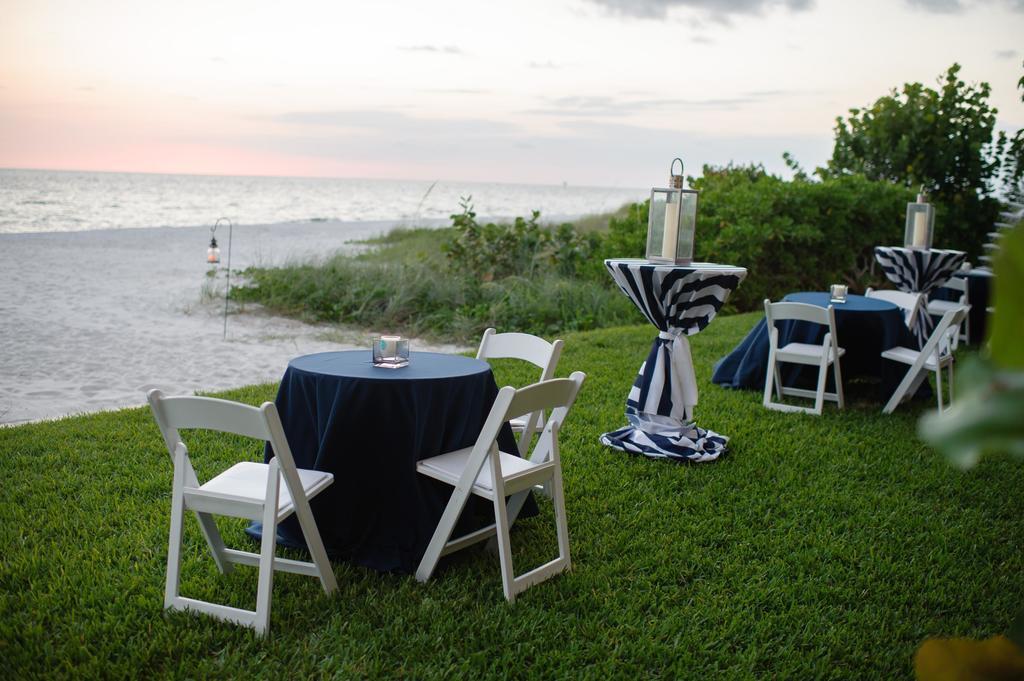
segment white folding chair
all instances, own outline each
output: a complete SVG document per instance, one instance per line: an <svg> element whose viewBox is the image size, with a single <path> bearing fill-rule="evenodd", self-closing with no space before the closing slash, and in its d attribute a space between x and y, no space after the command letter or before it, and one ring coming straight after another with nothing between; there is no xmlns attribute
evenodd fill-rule
<svg viewBox="0 0 1024 681"><path fill-rule="evenodd" d="M904 377L883 409L883 413L892 413L900 403L916 393L918 388L927 375L928 370L936 374L936 393L939 412L943 410L942 384L942 369L947 368L950 405L953 400L953 361L952 344L949 338L949 329L956 329L968 313L968 308L960 307L946 312L921 350L899 346L883 351L881 357L910 365Z"/></svg>
<svg viewBox="0 0 1024 681"><path fill-rule="evenodd" d="M834 310L831 304L826 308L801 303L783 302L773 303L765 298L764 304L769 336L769 354L763 398L763 407L782 411L821 414L824 400L835 401L840 409L844 407L844 401L841 372L839 360L846 351L837 345ZM774 323L783 320L804 321L826 326L828 330L821 345L801 343L789 343L782 347L778 345L778 330ZM819 367L817 390L812 390L783 386L778 366L779 362L786 362ZM786 395L815 399L814 408L797 406L771 401L773 385L779 401ZM829 365L833 367L835 392L825 392Z"/></svg>
<svg viewBox="0 0 1024 681"><path fill-rule="evenodd" d="M417 465L417 472L455 487L416 572L416 578L423 583L429 579L442 556L496 535L504 594L509 603L528 587L570 568L571 564L558 440L559 430L576 397L585 377L584 372L575 372L568 378L546 380L520 389L507 386L500 390L476 443L472 446L422 460ZM559 554L557 558L517 577L513 569L509 530L531 488L550 480L557 533ZM540 409L551 410L529 459L499 451L497 440L500 429L509 418L533 413ZM496 523L454 539L450 538L457 522L471 494L492 500ZM525 434L532 439L534 425L528 421Z"/></svg>
<svg viewBox="0 0 1024 681"><path fill-rule="evenodd" d="M539 381L552 379L562 350L563 341L559 339L551 343L534 335L514 332L499 333L493 328L487 328L484 333L477 354L479 360L510 358L526 361L541 369ZM544 421L543 411L510 420L510 424L514 432L519 435L519 444L520 456L525 456L530 443L522 436L528 421L532 421L537 430Z"/></svg>
<svg viewBox="0 0 1024 681"><path fill-rule="evenodd" d="M872 288L868 288L865 292L866 297L888 301L898 306L904 311L905 323L909 330L913 330L917 319L919 309L921 308L923 297L921 293L915 293L891 290L876 290Z"/></svg>
<svg viewBox="0 0 1024 681"><path fill-rule="evenodd" d="M337 590L336 580L309 505L309 500L333 483L332 473L296 468L276 407L269 401L258 408L230 401L203 397L166 397L156 388L148 393L149 403L174 464L174 470L167 574L164 608L196 611L253 628L260 637L268 633L274 569L318 577L326 594ZM218 569L227 574L235 563L259 567L256 611L251 611L179 596L179 586L184 514L187 509L195 512ZM269 442L275 455L268 464L246 461L237 463L201 485L177 429L205 429L235 434ZM260 554L226 548L213 518L214 514L262 521L262 540ZM277 525L292 514L296 514L312 559L309 563L275 557Z"/></svg>
<svg viewBox="0 0 1024 681"><path fill-rule="evenodd" d="M970 311L970 303L968 289L968 283L966 278L954 276L936 290L947 289L954 291L955 300L930 300L927 304L927 311L930 315L941 316L950 311L965 306ZM954 350L958 348L959 341L969 342L970 327L969 322L969 315L965 315L961 324L950 327L950 336Z"/></svg>

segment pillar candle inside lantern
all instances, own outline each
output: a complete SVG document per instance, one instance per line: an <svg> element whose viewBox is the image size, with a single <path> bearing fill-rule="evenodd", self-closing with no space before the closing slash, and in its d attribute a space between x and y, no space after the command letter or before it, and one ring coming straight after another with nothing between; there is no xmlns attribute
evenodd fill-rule
<svg viewBox="0 0 1024 681"><path fill-rule="evenodd" d="M679 214L680 207L678 194L673 193L668 195L665 206L664 230L662 248L662 256L674 260L676 259L677 249Z"/></svg>

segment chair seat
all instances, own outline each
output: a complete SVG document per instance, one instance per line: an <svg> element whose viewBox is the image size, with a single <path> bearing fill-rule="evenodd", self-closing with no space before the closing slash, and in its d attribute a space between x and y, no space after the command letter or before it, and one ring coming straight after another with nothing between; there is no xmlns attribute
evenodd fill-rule
<svg viewBox="0 0 1024 681"><path fill-rule="evenodd" d="M513 431L514 432L521 432L525 430L527 422L526 418L514 418L509 420L509 424Z"/></svg>
<svg viewBox="0 0 1024 681"><path fill-rule="evenodd" d="M825 347L821 345L798 343L793 342L786 345L777 350L777 358L785 362L787 355L799 361L802 359L813 359L816 364L826 351ZM831 347L827 349L829 362L834 360ZM845 349L839 347L838 352L839 356L844 355Z"/></svg>
<svg viewBox="0 0 1024 681"><path fill-rule="evenodd" d="M465 468L473 447L467 447L418 461L417 471L425 475L445 482L454 486L459 480ZM539 472L552 467L550 462L536 464L516 455L500 452L500 463L503 479L507 484L526 475ZM495 487L489 464L485 464L478 475L473 488L488 497Z"/></svg>
<svg viewBox="0 0 1024 681"><path fill-rule="evenodd" d="M897 346L881 352L882 357L888 359L911 365L916 361L921 351L900 346ZM926 358L924 364L925 368L932 371L936 371L938 367L933 354ZM942 357L942 365L945 366L946 360L949 356Z"/></svg>
<svg viewBox="0 0 1024 681"><path fill-rule="evenodd" d="M928 301L927 309L928 313L934 315L943 315L948 311L963 306L963 304L957 301L936 300Z"/></svg>
<svg viewBox="0 0 1024 681"><path fill-rule="evenodd" d="M268 464L253 462L239 462L202 485L199 489L205 492L224 496L230 498L263 502L266 496ZM295 469L308 499L332 483L333 473L304 469ZM281 484L278 497L278 517L285 517L293 511L293 502L287 485Z"/></svg>

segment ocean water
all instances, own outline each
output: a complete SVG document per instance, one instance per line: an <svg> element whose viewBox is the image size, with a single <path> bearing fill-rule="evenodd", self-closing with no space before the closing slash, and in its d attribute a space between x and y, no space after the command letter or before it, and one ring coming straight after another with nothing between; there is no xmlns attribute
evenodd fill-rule
<svg viewBox="0 0 1024 681"><path fill-rule="evenodd" d="M646 198L648 189L457 182L399 181L317 178L214 176L0 169L0 233L68 232L107 229L198 226L211 225L220 217L229 217L235 224L258 225L297 222L341 221L346 222L390 220L414 223L418 220L434 224L459 211L459 198L470 196L478 216L493 219L528 216L533 209L542 211L542 219L558 220L614 210L628 202Z"/></svg>

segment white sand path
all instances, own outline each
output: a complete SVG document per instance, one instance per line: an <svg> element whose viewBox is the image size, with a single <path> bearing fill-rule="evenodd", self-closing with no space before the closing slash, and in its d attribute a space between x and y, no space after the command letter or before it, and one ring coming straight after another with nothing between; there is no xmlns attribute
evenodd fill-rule
<svg viewBox="0 0 1024 681"><path fill-rule="evenodd" d="M217 390L279 380L290 358L313 352L367 346L371 333L316 326L266 314L251 305L242 313L228 315L227 339L223 341L223 299L201 301L208 268L204 260L209 233L208 227L109 230L0 235L0 424L11 424L145 404L145 390L157 386L172 394ZM345 241L385 232L393 222L342 223L325 222L234 227L232 270L254 264L274 264L311 255L327 255L346 246ZM413 349L450 352L461 349L453 346L429 346L413 340ZM217 231L226 266L227 229ZM223 271L217 279L223 292Z"/></svg>

